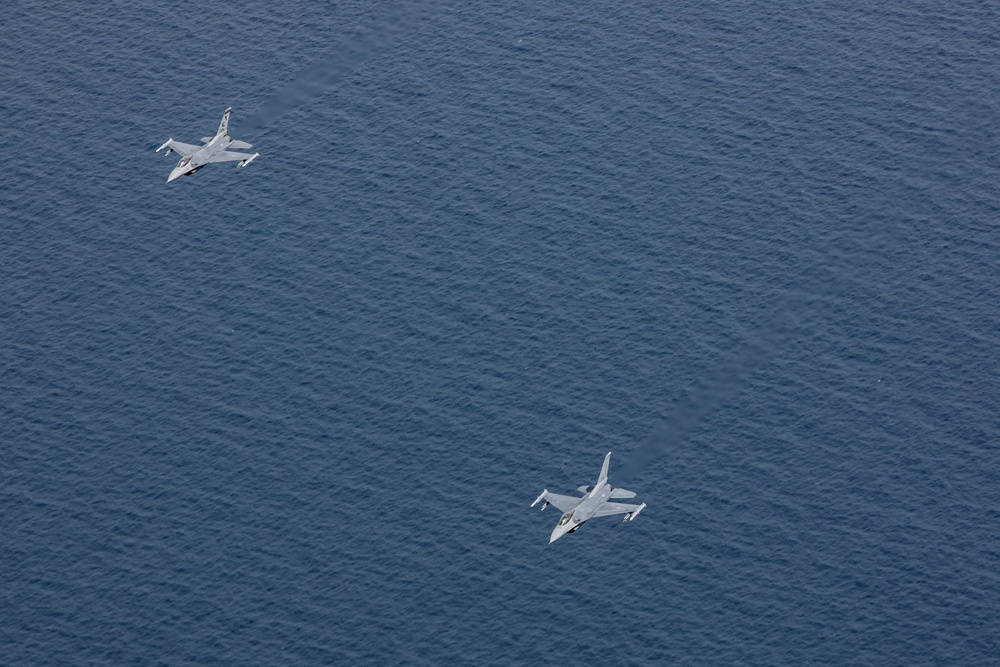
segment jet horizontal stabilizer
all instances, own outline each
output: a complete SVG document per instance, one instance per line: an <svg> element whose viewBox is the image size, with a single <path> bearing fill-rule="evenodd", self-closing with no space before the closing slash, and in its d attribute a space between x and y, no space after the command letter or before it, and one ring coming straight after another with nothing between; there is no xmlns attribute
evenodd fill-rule
<svg viewBox="0 0 1000 667"><path fill-rule="evenodd" d="M636 495L636 493L631 491L619 488L614 488L609 497L613 499L621 499L634 498Z"/></svg>

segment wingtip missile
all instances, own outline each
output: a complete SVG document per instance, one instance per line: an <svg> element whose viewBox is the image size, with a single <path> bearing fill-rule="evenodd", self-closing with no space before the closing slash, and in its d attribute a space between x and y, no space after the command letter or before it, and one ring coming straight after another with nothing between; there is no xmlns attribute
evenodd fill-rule
<svg viewBox="0 0 1000 667"><path fill-rule="evenodd" d="M644 501L637 509L630 513L626 515L623 521L627 521L632 522L638 515L647 505Z"/></svg>
<svg viewBox="0 0 1000 667"><path fill-rule="evenodd" d="M546 496L547 492L547 488L539 495L531 505L531 507L533 507ZM547 502L546 505L548 504Z"/></svg>
<svg viewBox="0 0 1000 667"><path fill-rule="evenodd" d="M241 168L247 165L261 154L258 152L246 159L241 161L237 164L237 168Z"/></svg>
<svg viewBox="0 0 1000 667"><path fill-rule="evenodd" d="M169 139L154 152L158 152L160 151L164 148L168 147L169 145L172 140L172 139L173 138ZM165 155L169 155L170 152L169 149Z"/></svg>

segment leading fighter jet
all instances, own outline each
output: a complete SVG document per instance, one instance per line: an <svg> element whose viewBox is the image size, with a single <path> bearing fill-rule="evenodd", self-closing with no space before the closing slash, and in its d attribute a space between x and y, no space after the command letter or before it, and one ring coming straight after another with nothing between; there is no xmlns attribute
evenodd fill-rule
<svg viewBox="0 0 1000 667"><path fill-rule="evenodd" d="M172 151L182 155L180 160L167 179L168 184L181 176L191 174L210 163L238 161L237 168L243 167L260 155L258 154L241 153L228 150L229 148L248 149L253 146L248 143L232 139L228 134L228 122L232 107L226 109L215 137L202 137L203 145L199 146L183 143L168 139L156 152L167 148L165 155L169 155Z"/></svg>
<svg viewBox="0 0 1000 667"><path fill-rule="evenodd" d="M577 497L554 494L546 490L532 503L531 508L544 499L543 510L551 503L564 513L552 533L549 542L550 544L567 533L574 532L587 520L596 517L624 514L623 522L633 520L646 506L645 501L640 505L607 502L611 499L626 499L636 497L634 492L619 488L613 488L607 481L611 452L606 455L596 486L579 486L578 491L584 493L584 497Z"/></svg>

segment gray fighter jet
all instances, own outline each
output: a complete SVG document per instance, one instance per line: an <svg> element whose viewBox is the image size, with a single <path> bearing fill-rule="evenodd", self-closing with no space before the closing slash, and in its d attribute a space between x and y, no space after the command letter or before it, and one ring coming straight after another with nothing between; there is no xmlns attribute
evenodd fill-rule
<svg viewBox="0 0 1000 667"><path fill-rule="evenodd" d="M167 184L181 176L191 174L210 163L238 161L237 168L245 166L257 157L259 153L250 154L230 151L229 148L248 149L253 146L248 143L232 139L228 134L228 122L232 107L226 109L215 137L203 137L201 146L183 143L168 139L156 152L167 148L165 155L175 152L182 156L180 160L167 179Z"/></svg>
<svg viewBox="0 0 1000 667"><path fill-rule="evenodd" d="M613 488L607 481L611 452L606 455L596 486L579 486L578 491L584 493L583 497L566 496L551 493L546 490L532 503L532 507L544 499L543 510L551 503L564 513L552 533L549 542L550 544L567 533L574 532L587 520L597 517L624 514L623 522L633 520L646 506L645 501L640 505L607 502L611 499L626 499L636 497L634 492L619 488Z"/></svg>

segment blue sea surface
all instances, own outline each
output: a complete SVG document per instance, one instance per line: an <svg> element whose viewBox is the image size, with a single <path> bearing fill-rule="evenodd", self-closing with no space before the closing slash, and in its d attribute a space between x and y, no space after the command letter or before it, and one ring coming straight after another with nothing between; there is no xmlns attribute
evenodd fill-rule
<svg viewBox="0 0 1000 667"><path fill-rule="evenodd" d="M585 2L308 3L304 2L91 3L57 0L6 3L0 10L0 614L0 665L1000 665L1000 65L999 9L987 0ZM527 507L543 488L562 494L594 481L609 450L612 483L634 490L649 506L633 523L597 519L549 546L558 513ZM211 133L232 104L231 134L262 153L246 170L218 164L166 186L174 160L153 152L168 137L191 144Z"/></svg>

